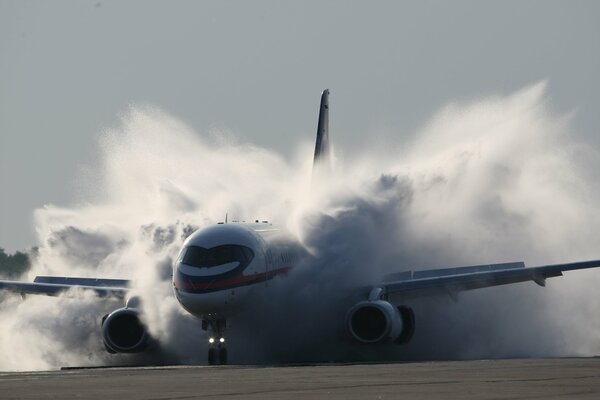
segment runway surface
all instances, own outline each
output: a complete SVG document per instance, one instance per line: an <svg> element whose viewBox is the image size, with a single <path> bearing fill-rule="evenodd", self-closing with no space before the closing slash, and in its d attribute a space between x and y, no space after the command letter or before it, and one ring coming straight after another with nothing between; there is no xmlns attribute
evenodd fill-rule
<svg viewBox="0 0 600 400"><path fill-rule="evenodd" d="M380 364L328 365L275 367L237 366L189 366L138 368L109 368L23 373L0 373L0 399L70 399L74 398L95 399L183 399L200 398L223 399L228 398L251 399L468 399L557 399L600 399L600 358L572 358L568 359L524 359Z"/></svg>

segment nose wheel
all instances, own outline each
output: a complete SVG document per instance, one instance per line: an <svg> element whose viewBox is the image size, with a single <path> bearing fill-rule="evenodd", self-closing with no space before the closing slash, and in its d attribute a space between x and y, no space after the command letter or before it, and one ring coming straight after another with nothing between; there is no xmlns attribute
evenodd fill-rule
<svg viewBox="0 0 600 400"><path fill-rule="evenodd" d="M220 348L209 348L208 353L208 364L211 365L226 365L227 363L227 350L224 346Z"/></svg>
<svg viewBox="0 0 600 400"><path fill-rule="evenodd" d="M208 330L209 334L208 365L226 365L228 361L228 355L224 333L226 326L226 319L216 319L206 320L203 320L203 329Z"/></svg>

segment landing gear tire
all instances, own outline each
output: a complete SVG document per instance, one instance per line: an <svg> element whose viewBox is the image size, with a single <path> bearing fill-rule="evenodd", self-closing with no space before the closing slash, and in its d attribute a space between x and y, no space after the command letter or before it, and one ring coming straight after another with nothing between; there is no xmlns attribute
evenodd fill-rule
<svg viewBox="0 0 600 400"><path fill-rule="evenodd" d="M227 349L225 348L220 348L219 351L219 360L221 365L226 365L227 363Z"/></svg>
<svg viewBox="0 0 600 400"><path fill-rule="evenodd" d="M207 330L209 334L209 340L208 363L210 365L226 365L228 362L228 354L226 346L224 333L226 328L226 320L223 318L215 318L213 319L203 319L202 326L203 330Z"/></svg>
<svg viewBox="0 0 600 400"><path fill-rule="evenodd" d="M211 365L216 365L217 363L217 352L215 348L210 348L208 351L208 364Z"/></svg>

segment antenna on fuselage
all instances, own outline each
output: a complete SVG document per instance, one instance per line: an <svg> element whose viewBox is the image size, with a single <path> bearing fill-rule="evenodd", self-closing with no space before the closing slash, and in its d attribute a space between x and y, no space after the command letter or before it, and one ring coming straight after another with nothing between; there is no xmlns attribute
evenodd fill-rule
<svg viewBox="0 0 600 400"><path fill-rule="evenodd" d="M225 220L225 224L229 223L228 222L228 213L226 213Z"/></svg>

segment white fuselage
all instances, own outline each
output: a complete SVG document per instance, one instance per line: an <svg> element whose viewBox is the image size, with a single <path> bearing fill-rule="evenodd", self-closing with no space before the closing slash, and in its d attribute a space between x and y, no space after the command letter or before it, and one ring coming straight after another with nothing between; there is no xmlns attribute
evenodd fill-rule
<svg viewBox="0 0 600 400"><path fill-rule="evenodd" d="M173 277L174 292L181 305L190 313L200 318L219 317L231 315L241 308L254 295L259 295L273 278L287 274L293 267L298 257L300 246L282 231L266 223L253 224L231 223L220 224L199 230L187 238L177 259L174 264Z"/></svg>

